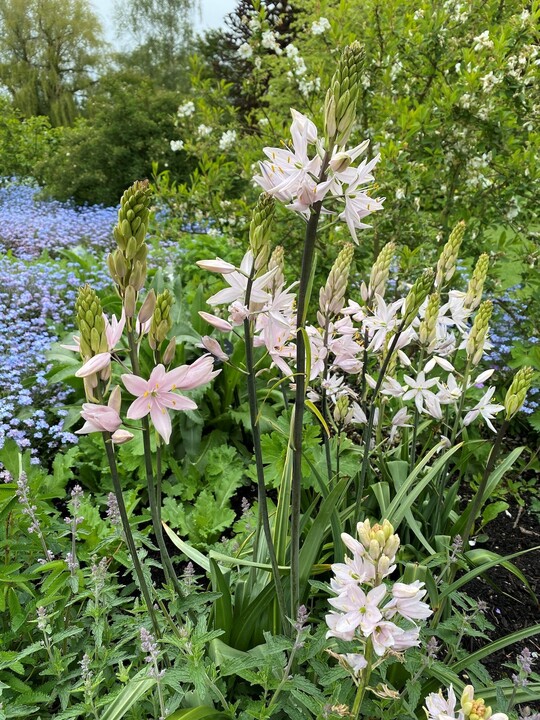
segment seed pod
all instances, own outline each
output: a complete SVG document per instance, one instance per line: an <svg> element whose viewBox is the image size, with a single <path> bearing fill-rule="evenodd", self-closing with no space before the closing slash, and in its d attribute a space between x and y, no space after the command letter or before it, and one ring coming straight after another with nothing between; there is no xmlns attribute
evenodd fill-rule
<svg viewBox="0 0 540 720"><path fill-rule="evenodd" d="M458 255L465 231L465 221L460 221L454 228L451 233L448 241L444 247L438 261L435 282L435 287L440 288L451 279L454 274Z"/></svg>
<svg viewBox="0 0 540 720"><path fill-rule="evenodd" d="M506 419L509 420L517 413L524 403L527 393L531 386L534 373L533 367L525 366L517 372L506 394L504 404L506 412Z"/></svg>

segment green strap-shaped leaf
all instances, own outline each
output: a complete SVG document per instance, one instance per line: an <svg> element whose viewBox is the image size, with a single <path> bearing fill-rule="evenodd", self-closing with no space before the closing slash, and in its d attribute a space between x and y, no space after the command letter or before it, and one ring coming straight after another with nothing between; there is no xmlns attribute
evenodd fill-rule
<svg viewBox="0 0 540 720"><path fill-rule="evenodd" d="M156 680L147 676L147 669L144 669L131 679L128 683L116 697L107 707L100 720L120 720L130 709L139 700L156 684Z"/></svg>
<svg viewBox="0 0 540 720"><path fill-rule="evenodd" d="M213 708L202 706L197 706L199 707L182 709L176 711L167 717L166 720L230 720L231 715Z"/></svg>
<svg viewBox="0 0 540 720"><path fill-rule="evenodd" d="M492 642L473 653L468 655L450 667L453 672L457 673L465 669L468 665L481 660L501 649L535 635L540 634L540 623L518 631Z"/></svg>

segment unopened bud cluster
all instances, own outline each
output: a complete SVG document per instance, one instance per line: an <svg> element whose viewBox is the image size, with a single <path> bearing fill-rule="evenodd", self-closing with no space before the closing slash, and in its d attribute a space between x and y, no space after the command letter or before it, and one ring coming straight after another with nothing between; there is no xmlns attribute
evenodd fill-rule
<svg viewBox="0 0 540 720"><path fill-rule="evenodd" d="M337 426L343 427L349 423L353 415L353 411L350 407L350 404L347 395L342 395L337 398L333 413L334 420Z"/></svg>
<svg viewBox="0 0 540 720"><path fill-rule="evenodd" d="M273 196L262 192L254 209L249 231L249 239L250 249L253 255L254 261L254 268L256 273L265 268L268 262L270 254L270 231L275 209L275 202Z"/></svg>
<svg viewBox="0 0 540 720"><path fill-rule="evenodd" d="M484 252L478 259L472 276L468 284L468 287L464 301L464 306L472 311L477 308L481 301L483 289L489 266L489 256Z"/></svg>
<svg viewBox="0 0 540 720"><path fill-rule="evenodd" d="M354 247L352 243L347 243L340 252L330 271L325 287L321 287L319 297L320 315L319 320L322 326L332 315L337 315L342 309L344 305L350 269L354 252Z"/></svg>
<svg viewBox="0 0 540 720"><path fill-rule="evenodd" d="M432 343L436 341L437 335L437 323L440 305L440 296L438 293L434 293L429 296L424 317L421 322L418 331L419 341L421 345L428 348Z"/></svg>
<svg viewBox="0 0 540 720"><path fill-rule="evenodd" d="M475 318L467 341L466 348L467 356L472 365L477 365L482 357L489 327L489 322L491 318L493 307L492 302L488 300L481 304Z"/></svg>
<svg viewBox="0 0 540 720"><path fill-rule="evenodd" d="M376 523L372 527L369 518L363 522L357 523L357 535L366 552L366 558L369 558L375 567L377 577L382 578L392 571L395 561L396 554L399 548L400 542L399 536L394 533L394 529L391 523L385 519L382 524Z"/></svg>
<svg viewBox="0 0 540 720"><path fill-rule="evenodd" d="M394 242L389 242L381 250L371 270L369 284L368 288L362 287L362 296L365 302L371 302L376 294L383 298L389 274L391 262L394 256L396 247Z"/></svg>
<svg viewBox="0 0 540 720"><path fill-rule="evenodd" d="M439 288L451 279L455 272L459 250L463 239L465 228L465 224L462 220L454 227L438 261L436 274L435 285Z"/></svg>
<svg viewBox="0 0 540 720"><path fill-rule="evenodd" d="M364 57L364 51L362 45L356 41L344 49L329 88L326 95L324 109L325 130L329 141L341 146L345 144L350 136L356 115L356 107L360 85L360 74Z"/></svg>
<svg viewBox="0 0 540 720"><path fill-rule="evenodd" d="M433 285L434 277L434 271L431 269L426 269L420 277L415 282L411 288L405 300L405 306L403 321L403 329L409 327L416 317L419 309L425 300Z"/></svg>
<svg viewBox="0 0 540 720"><path fill-rule="evenodd" d="M268 264L268 270L271 271L278 268L272 278L272 282L273 290L283 285L285 281L284 274L284 248L281 246L276 246L271 255Z"/></svg>
<svg viewBox="0 0 540 720"><path fill-rule="evenodd" d="M173 296L169 290L165 289L163 292L158 294L156 300L148 336L150 346L154 351L165 340L172 327L172 320L170 316L173 300Z"/></svg>
<svg viewBox="0 0 540 720"><path fill-rule="evenodd" d="M80 352L82 357L85 361L100 353L107 352L108 348L103 312L100 300L95 291L88 285L84 285L79 290L75 306L76 310L76 320L80 333Z"/></svg>
<svg viewBox="0 0 540 720"><path fill-rule="evenodd" d="M506 414L506 419L510 419L517 413L524 403L527 393L531 385L534 372L533 367L525 366L517 372L506 395L504 403Z"/></svg>
<svg viewBox="0 0 540 720"><path fill-rule="evenodd" d="M110 273L118 288L120 294L124 301L124 308L127 317L133 317L135 313L137 294L143 287L146 279L147 269L147 246L145 240L148 224L150 197L150 192L147 181L137 181L129 188L124 193L118 215L118 222L113 231L114 238L118 246L116 250L108 256L108 265Z"/></svg>

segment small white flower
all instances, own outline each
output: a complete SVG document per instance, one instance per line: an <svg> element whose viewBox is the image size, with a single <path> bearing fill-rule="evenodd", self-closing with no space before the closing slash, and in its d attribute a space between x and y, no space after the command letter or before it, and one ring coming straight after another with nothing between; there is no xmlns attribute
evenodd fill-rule
<svg viewBox="0 0 540 720"><path fill-rule="evenodd" d="M243 59L249 59L253 55L253 51L251 46L247 42L243 42L239 47L236 52L237 56Z"/></svg>
<svg viewBox="0 0 540 720"><path fill-rule="evenodd" d="M397 200L400 200L405 198L405 190L402 188L398 188L396 191L395 196Z"/></svg>
<svg viewBox="0 0 540 720"><path fill-rule="evenodd" d="M177 114L180 118L192 116L195 112L195 104L191 101L187 101L178 107Z"/></svg>
<svg viewBox="0 0 540 720"><path fill-rule="evenodd" d="M495 404L490 402L495 391L495 387L491 386L475 407L470 410L466 415L463 421L463 425L467 426L473 422L479 415L481 415L490 429L494 432L497 432L491 421L494 415L505 409L503 405Z"/></svg>
<svg viewBox="0 0 540 720"><path fill-rule="evenodd" d="M331 27L330 23L328 19L324 17L320 17L318 21L313 21L311 28L311 34L316 35L324 34L327 29L328 31Z"/></svg>
<svg viewBox="0 0 540 720"><path fill-rule="evenodd" d="M197 135L200 137L205 137L212 133L212 128L204 124L200 124L197 128Z"/></svg>
<svg viewBox="0 0 540 720"><path fill-rule="evenodd" d="M228 130L223 133L219 141L219 148L222 150L227 150L233 146L237 138L237 134L235 130Z"/></svg>
<svg viewBox="0 0 540 720"><path fill-rule="evenodd" d="M170 142L170 146L172 151L175 152L181 151L184 147L184 141L180 140L171 140Z"/></svg>

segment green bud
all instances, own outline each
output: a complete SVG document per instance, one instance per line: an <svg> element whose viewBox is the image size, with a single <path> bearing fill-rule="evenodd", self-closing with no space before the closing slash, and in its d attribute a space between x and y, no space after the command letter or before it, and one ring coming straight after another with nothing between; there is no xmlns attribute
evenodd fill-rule
<svg viewBox="0 0 540 720"><path fill-rule="evenodd" d="M472 310L476 309L481 301L483 288L489 267L489 256L484 252L478 259L472 276L468 284L467 292L464 301L464 306Z"/></svg>
<svg viewBox="0 0 540 720"><path fill-rule="evenodd" d="M351 413L349 407L349 400L346 395L342 395L337 398L336 403L334 409L333 415L336 425L341 426L347 425L349 421L350 423Z"/></svg>
<svg viewBox="0 0 540 720"><path fill-rule="evenodd" d="M382 297L384 296L389 274L390 266L395 253L396 246L394 242L389 242L381 250L373 266L371 271L368 292L368 297L364 299L371 301L374 297L376 293Z"/></svg>
<svg viewBox="0 0 540 720"><path fill-rule="evenodd" d="M80 350L82 358L86 360L101 352L107 352L108 346L105 330L105 324L103 318L103 312L100 300L96 293L88 284L79 289L75 307L76 311L76 319L80 334Z"/></svg>
<svg viewBox="0 0 540 720"><path fill-rule="evenodd" d="M491 318L493 307L492 301L488 300L481 304L476 315L467 341L466 348L467 356L472 365L477 365L483 354L484 347L489 327L489 322Z"/></svg>
<svg viewBox="0 0 540 720"><path fill-rule="evenodd" d="M356 41L344 49L326 95L324 109L324 117L325 133L330 143L334 143L342 147L349 138L356 115L356 107L360 85L359 78L364 56L364 50L360 43Z"/></svg>
<svg viewBox="0 0 540 720"><path fill-rule="evenodd" d="M169 342L163 354L163 364L167 366L174 360L176 349L176 338L173 337Z"/></svg>
<svg viewBox="0 0 540 720"><path fill-rule="evenodd" d="M172 321L170 318L170 313L173 302L173 296L167 289L157 295L156 304L152 318L149 333L149 343L152 349L156 349L167 336L172 326Z"/></svg>
<svg viewBox="0 0 540 720"><path fill-rule="evenodd" d="M268 271L278 268L272 279L272 289L274 292L276 288L281 286L284 282L284 250L282 246L276 246L268 262Z"/></svg>
<svg viewBox="0 0 540 720"><path fill-rule="evenodd" d="M419 309L425 300L433 285L434 277L434 271L431 269L426 269L420 277L414 283L405 299L404 314L402 325L402 329L406 329L415 319Z"/></svg>
<svg viewBox="0 0 540 720"><path fill-rule="evenodd" d="M146 323L152 316L155 308L156 302L156 297L155 292L152 288L148 293L139 311L138 316L138 321L142 324Z"/></svg>
<svg viewBox="0 0 540 720"><path fill-rule="evenodd" d="M438 261L435 282L436 287L440 288L451 279L454 274L458 255L465 231L465 221L460 221L454 228L451 233L448 241L445 245Z"/></svg>
<svg viewBox="0 0 540 720"><path fill-rule="evenodd" d="M133 286L129 285L125 288L124 295L124 308L125 314L127 318L131 318L135 316L136 310L137 298L137 294Z"/></svg>
<svg viewBox="0 0 540 720"><path fill-rule="evenodd" d="M330 317L339 313L343 309L345 295L347 287L350 269L354 253L354 247L352 243L347 243L339 253L330 272L325 286L320 289L319 300L320 312L322 320L321 325L325 325L325 323Z"/></svg>
<svg viewBox="0 0 540 720"><path fill-rule="evenodd" d="M524 403L527 393L532 383L534 372L533 367L525 366L517 372L506 395L504 403L506 414L506 419L509 420L517 413Z"/></svg>
<svg viewBox="0 0 540 720"><path fill-rule="evenodd" d="M420 345L427 347L436 340L436 333L437 321L440 305L440 296L438 293L434 293L429 297L424 318L420 324L418 332Z"/></svg>
<svg viewBox="0 0 540 720"><path fill-rule="evenodd" d="M270 243L269 238L271 225L275 210L275 202L273 197L263 192L259 197L257 204L254 209L249 231L249 245L254 258L254 267L256 272L262 270L266 265L268 261L270 253Z"/></svg>

